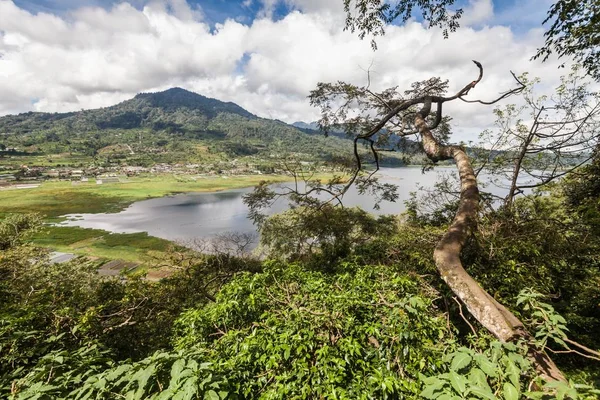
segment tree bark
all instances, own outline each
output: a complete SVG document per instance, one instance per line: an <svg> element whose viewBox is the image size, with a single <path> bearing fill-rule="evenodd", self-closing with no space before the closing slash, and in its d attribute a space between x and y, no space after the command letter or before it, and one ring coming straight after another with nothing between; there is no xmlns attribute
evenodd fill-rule
<svg viewBox="0 0 600 400"><path fill-rule="evenodd" d="M476 177L466 152L459 146L441 145L432 134L425 120L423 113L416 113L415 124L421 135L423 148L427 156L433 161L454 159L459 172L461 188L459 207L452 223L437 245L434 251L434 260L441 277L461 300L475 319L496 337L503 342L513 341L523 337L528 341L532 338L518 318L483 289L465 270L460 259L460 254L465 243L472 230L476 227L476 222L479 203L479 193ZM528 356L535 367L539 375L548 380L561 381L566 381L565 377L546 353L529 346Z"/></svg>

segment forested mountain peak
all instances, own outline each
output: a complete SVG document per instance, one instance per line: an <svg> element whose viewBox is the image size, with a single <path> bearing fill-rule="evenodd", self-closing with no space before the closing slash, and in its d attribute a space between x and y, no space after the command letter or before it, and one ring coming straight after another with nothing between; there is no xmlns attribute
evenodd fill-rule
<svg viewBox="0 0 600 400"><path fill-rule="evenodd" d="M227 113L236 114L248 118L255 118L257 117L233 102L225 102L212 98L206 97L179 87L175 87L161 92L147 93L142 93L138 94L131 100L121 103L122 104L131 102L142 105L161 108L168 111L172 111L181 108L187 108L201 111L209 117L213 117L222 112ZM113 107L120 107L118 105Z"/></svg>
<svg viewBox="0 0 600 400"><path fill-rule="evenodd" d="M124 129L143 128L164 129L168 127L179 130L185 126L205 129L208 122L221 114L228 114L247 120L259 118L233 102L225 102L198 94L181 88L176 87L161 92L147 93L141 93L130 99L109 107L65 113L25 113L0 117L0 131L19 134L53 130L62 126L68 130L72 129L82 132L106 129Z"/></svg>
<svg viewBox="0 0 600 400"><path fill-rule="evenodd" d="M66 113L27 113L0 117L0 143L7 147L21 149L26 153L47 154L75 153L95 155L114 145L129 145L153 155L143 161L144 166L152 163L186 159L196 159L195 146L201 145L213 154L222 154L229 158L251 155L268 160L272 154L301 154L306 159L316 159L327 160L349 151L349 141L336 138L326 138L314 131L299 129L280 121L257 117L233 102L225 102L198 94L179 87L175 87L161 92L141 93L130 99L109 107ZM171 149L191 149L187 151L180 150L177 158L171 156ZM126 147L126 154L129 162L133 162L130 152L137 152Z"/></svg>

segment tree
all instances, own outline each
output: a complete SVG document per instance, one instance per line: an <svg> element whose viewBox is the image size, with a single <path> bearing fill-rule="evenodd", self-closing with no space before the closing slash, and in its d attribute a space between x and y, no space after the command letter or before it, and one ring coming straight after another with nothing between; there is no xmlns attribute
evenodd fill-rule
<svg viewBox="0 0 600 400"><path fill-rule="evenodd" d="M442 278L467 307L470 312L481 324L502 341L511 341L519 338L532 339L519 319L483 289L465 270L460 259L461 251L471 231L475 228L480 196L475 172L465 151L461 146L447 144L448 125L442 114L443 103L458 100L491 105L510 95L523 92L527 85L514 76L520 86L491 101L469 100L464 97L483 79L483 67L474 60L479 69L479 77L451 96L445 96L448 86L447 81L435 78L416 83L401 96L393 87L377 94L368 87L360 87L342 82L332 84L320 83L310 96L311 104L321 109L320 127L326 132L332 128L340 128L354 136L354 150L356 168L348 183L333 197L338 200L355 182L363 192L368 188L383 189L384 196L392 197L394 191L377 185L371 174L365 178L360 176L364 163L358 151L359 142L370 148L377 171L379 164L379 153L392 137L419 135L423 151L433 163L453 159L459 172L461 189L457 212L445 235L441 238L434 252L435 263ZM444 27L444 35L456 29L463 10L457 10L454 14L446 7L453 6L454 0L401 0L391 3L380 0L343 0L346 13L346 29L359 32L361 40L368 34L375 36L385 34L384 27L399 18L404 22L412 16L414 9L419 9L423 18L431 26ZM531 348L529 355L540 375L546 379L564 381L564 376L544 351ZM255 218L259 209L277 196L263 185L247 201ZM526 153L539 131L525 137L520 153ZM324 187L317 183L304 193L332 192L331 185ZM516 178L525 158L524 154L516 158ZM565 25L554 25L549 34L552 35ZM576 8L570 18L588 9ZM514 181L511 199L519 187ZM571 48L564 54L572 54L576 49ZM540 117L545 110L538 110ZM371 46L376 49L374 39ZM536 119L534 126L540 125Z"/></svg>
<svg viewBox="0 0 600 400"><path fill-rule="evenodd" d="M454 32L459 26L458 21L462 15L462 8L451 12L448 8L454 4L455 0L400 0L392 3L384 0L344 0L344 9L346 13L346 28L353 32L358 31L361 40L368 34L376 36L385 34L385 25L393 22L398 19L405 22L412 17L415 9L419 10L423 19L429 23L429 27L442 27L444 37L448 37L448 30ZM377 48L374 38L371 42L373 49Z"/></svg>
<svg viewBox="0 0 600 400"><path fill-rule="evenodd" d="M297 207L275 215L266 220L261 229L261 243L267 247L272 258L296 260L304 258L311 260L313 264L318 264L320 269L325 270L334 265L336 261L350 255L355 248L367 243L376 237L389 237L397 231L397 222L393 216L380 216L376 218L360 208L346 208L336 207L331 204L324 204L321 208L309 207Z"/></svg>
<svg viewBox="0 0 600 400"><path fill-rule="evenodd" d="M545 61L555 51L559 57L572 56L582 64L587 73L596 80L600 80L600 70L598 66L600 54L598 47L600 43L600 34L597 29L600 22L600 3L596 0L557 0L551 7L543 24L550 23L550 27L545 34L546 39L543 47L539 49L534 58L541 58Z"/></svg>
<svg viewBox="0 0 600 400"><path fill-rule="evenodd" d="M474 61L479 71L477 78L452 95L446 95L449 83L437 77L414 83L410 89L400 94L395 87L374 93L368 86L360 87L343 82L331 83L319 83L309 96L312 105L321 109L320 128L326 132L332 129L342 129L354 137L355 168L347 183L337 186L337 193L332 187L315 184L304 192L305 197L295 195L294 200L302 204L323 207L316 199L304 200L312 193L324 191L339 200L352 185L356 184L361 192L369 190L381 193L383 198L393 198L394 191L387 186L378 184L372 173L366 176L360 174L367 160L359 152L359 146L364 143L371 152L376 172L379 166L379 153L392 139L413 136L419 137L423 152L434 163L445 160L454 160L459 173L461 189L457 211L453 221L436 246L433 256L438 271L441 277L474 317L497 338L505 342L521 339L532 341L531 336L518 318L489 294L467 272L461 263L461 252L467 239L476 226L480 198L476 175L464 147L447 143L448 131L448 121L443 114L443 103L459 100L469 103L492 104L513 94L521 93L527 86L515 76L518 85L492 101L472 100L466 98L470 91L483 79L483 67L479 62ZM563 375L545 353L538 351L532 346L529 354L541 376L549 380L564 380ZM254 213L277 196L262 185L247 202Z"/></svg>
<svg viewBox="0 0 600 400"><path fill-rule="evenodd" d="M480 71L478 77L453 95L447 96L448 82L437 78L415 83L402 95L393 88L376 94L367 87L358 87L341 82L334 84L320 83L310 96L311 103L321 109L322 117L319 123L324 130L345 125L348 132L354 132L354 142L357 165L355 173L341 191L342 195L355 181L363 165L357 151L360 141L365 143L371 148L374 159L377 163L377 144L381 139L375 141L373 137L385 129L385 137L396 136L401 137L418 135L424 152L433 163L444 160L454 160L460 176L461 192L457 211L453 221L438 243L433 255L436 266L442 278L475 318L497 338L507 342L522 338L530 340L530 336L519 319L483 289L464 269L460 257L462 249L470 233L476 226L479 198L477 178L464 147L444 143L444 135L440 135L439 128L444 128L441 133L446 133L443 121L443 104L457 99L470 103L492 104L512 94L520 93L527 87L515 76L518 86L491 101L470 100L465 97L483 79L483 68L479 62L474 61ZM562 374L547 355L532 348L530 356L534 361L541 376L551 380L565 380ZM369 178L362 183L369 185Z"/></svg>
<svg viewBox="0 0 600 400"><path fill-rule="evenodd" d="M480 164L477 173L486 169L494 184L502 187L504 182L511 182L506 188L508 192L504 200L504 205L509 208L516 196L525 190L543 186L570 173L590 160L599 138L598 131L600 124L600 95L588 89L590 82L581 76L580 66L575 65L570 74L561 78L561 83L552 96L536 96L535 89L540 79L529 80L526 73L519 78L526 86L521 95L524 104L520 106L512 104L495 109L497 129L484 131L480 136L483 140L482 147L475 152L475 157Z"/></svg>

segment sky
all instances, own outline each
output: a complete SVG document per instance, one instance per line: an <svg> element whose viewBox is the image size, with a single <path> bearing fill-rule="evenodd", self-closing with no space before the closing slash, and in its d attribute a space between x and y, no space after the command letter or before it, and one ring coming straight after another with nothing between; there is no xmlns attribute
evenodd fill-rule
<svg viewBox="0 0 600 400"><path fill-rule="evenodd" d="M437 76L449 79L451 90L459 89L476 77L477 71L470 60L477 60L484 65L484 80L469 94L474 98L489 99L513 86L511 71L539 76L548 88L557 84L564 71L556 59L544 63L530 60L543 42L542 22L551 3L547 0L456 0L465 11L460 29L445 40L438 29L429 29L417 20L387 27L385 36L378 39L378 51L371 50L370 42L344 30L343 0L13 0L0 0L0 115L32 111L61 112L109 106L130 98L140 92L160 91L176 86L225 101L233 101L258 116L292 122L318 120L318 110L310 106L306 97L318 82L345 81L364 86L370 69L372 88L378 90L393 86L409 87L411 82ZM477 133L494 123L491 107L461 103L449 104L445 111L454 118L454 129L459 140L472 140Z"/></svg>

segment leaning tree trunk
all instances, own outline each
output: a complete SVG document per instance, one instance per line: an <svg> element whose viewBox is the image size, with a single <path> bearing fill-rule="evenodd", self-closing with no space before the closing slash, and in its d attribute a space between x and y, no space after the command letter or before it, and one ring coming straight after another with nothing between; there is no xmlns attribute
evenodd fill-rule
<svg viewBox="0 0 600 400"><path fill-rule="evenodd" d="M460 258L461 251L471 231L476 225L479 201L479 193L476 177L466 152L460 146L451 146L441 145L432 134L422 114L417 112L414 122L422 137L422 144L425 152L432 161L454 159L460 176L461 192L458 210L452 223L437 245L434 252L434 260L437 268L442 278L466 306L475 319L501 341L507 342L522 338L529 340L531 336L518 318L483 289L467 272L462 265ZM535 366L538 373L545 379L562 381L566 380L561 372L546 353L531 346L528 356Z"/></svg>

